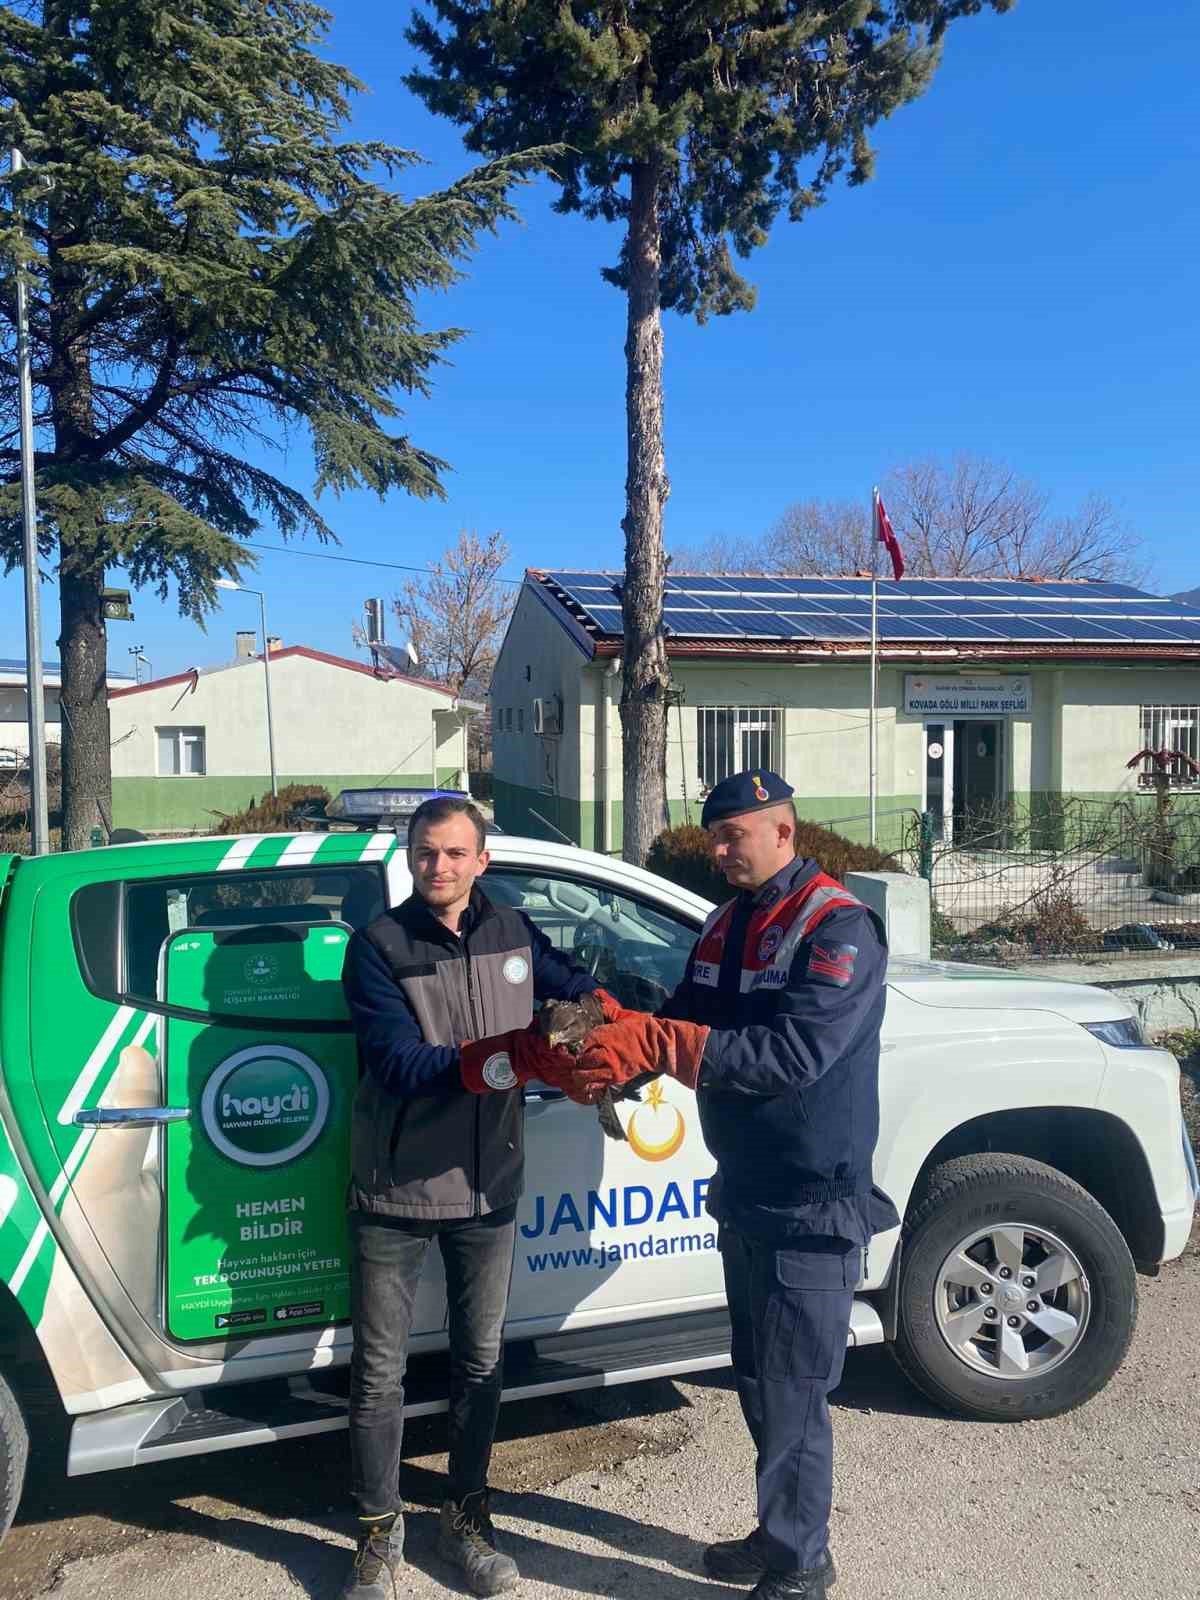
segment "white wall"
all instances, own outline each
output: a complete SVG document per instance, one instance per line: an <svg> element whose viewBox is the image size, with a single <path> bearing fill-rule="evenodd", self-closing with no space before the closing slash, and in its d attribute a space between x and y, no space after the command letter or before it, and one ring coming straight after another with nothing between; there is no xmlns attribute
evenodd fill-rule
<svg viewBox="0 0 1200 1600"><path fill-rule="evenodd" d="M537 791L590 800L594 733L594 710L587 656L527 587L522 589L496 664L489 696L492 712L493 770L497 781ZM533 733L533 699L551 700L555 695L563 696L563 731L558 738L542 738ZM507 711L512 710L512 731L507 728Z"/></svg>
<svg viewBox="0 0 1200 1600"><path fill-rule="evenodd" d="M22 758L28 755L29 743L25 688L19 685L0 684L0 766L4 765L4 752L15 752ZM58 687L45 685L43 695L46 737L47 743L61 743L61 718Z"/></svg>
<svg viewBox="0 0 1200 1600"><path fill-rule="evenodd" d="M1065 793L1107 792L1136 788L1136 773L1126 770L1126 763L1142 746L1139 708L1144 705L1200 706L1200 664L1195 669L1178 667L1150 668L1139 665L1126 669L1100 665L1089 669L1064 669L1059 676L1062 706L1061 727L1061 786Z"/></svg>
<svg viewBox="0 0 1200 1600"><path fill-rule="evenodd" d="M282 774L400 775L433 771L435 742L434 711L446 712L452 703L448 695L401 680L385 680L305 656L272 657L271 676L277 771ZM263 664L253 662L200 673L196 681L153 686L110 699L114 777L158 777L156 728L200 725L205 731L207 776L265 775L269 772ZM438 761L458 749L465 768L465 735L459 730L452 743L443 742Z"/></svg>

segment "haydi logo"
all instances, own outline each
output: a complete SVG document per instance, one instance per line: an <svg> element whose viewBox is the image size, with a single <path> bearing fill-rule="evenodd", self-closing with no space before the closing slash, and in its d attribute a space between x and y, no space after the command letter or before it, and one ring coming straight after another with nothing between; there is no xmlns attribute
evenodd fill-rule
<svg viewBox="0 0 1200 1600"><path fill-rule="evenodd" d="M294 1082L289 1089L281 1094L260 1096L250 1095L240 1100L227 1092L222 1095L220 1117L223 1126L227 1126L236 1120L243 1125L256 1121L268 1122L278 1119L285 1113L308 1113L313 1098L308 1087Z"/></svg>
<svg viewBox="0 0 1200 1600"><path fill-rule="evenodd" d="M330 1098L328 1083L320 1067L302 1052L283 1045L259 1044L235 1053L221 1062L208 1079L201 1100L201 1124L214 1147L233 1162L246 1167L276 1167L295 1159L316 1143L328 1119Z"/></svg>

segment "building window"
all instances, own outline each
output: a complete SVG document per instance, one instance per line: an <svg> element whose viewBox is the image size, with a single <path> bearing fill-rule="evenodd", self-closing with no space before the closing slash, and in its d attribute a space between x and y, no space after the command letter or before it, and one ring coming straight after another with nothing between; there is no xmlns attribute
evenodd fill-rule
<svg viewBox="0 0 1200 1600"><path fill-rule="evenodd" d="M160 776L182 776L203 775L206 771L205 746L205 731L203 727L160 727L156 729L158 748L158 772Z"/></svg>
<svg viewBox="0 0 1200 1600"><path fill-rule="evenodd" d="M517 730L520 734L524 732L524 710L522 706L517 709Z"/></svg>
<svg viewBox="0 0 1200 1600"><path fill-rule="evenodd" d="M1200 765L1200 707L1156 705L1140 707L1142 748L1156 752L1178 751ZM1168 765L1167 772L1172 785L1182 787L1200 787L1200 779L1184 762ZM1138 778L1142 787L1153 787L1158 764L1147 757Z"/></svg>
<svg viewBox="0 0 1200 1600"><path fill-rule="evenodd" d="M734 707L698 706L696 710L697 722L697 776L704 787L709 790L731 773L765 768L777 771L781 770L781 735L782 713L779 707L740 708Z"/></svg>

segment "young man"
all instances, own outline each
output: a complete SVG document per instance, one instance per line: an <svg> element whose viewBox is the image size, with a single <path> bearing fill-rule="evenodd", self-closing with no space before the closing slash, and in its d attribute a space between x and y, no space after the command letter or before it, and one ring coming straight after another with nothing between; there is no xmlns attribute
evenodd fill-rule
<svg viewBox="0 0 1200 1600"><path fill-rule="evenodd" d="M350 1204L354 1345L351 1368L350 1435L360 1533L354 1566L342 1594L349 1600L391 1600L403 1550L403 1521L398 1493L407 1346L418 1283L428 1247L436 1239L446 1271L450 1344L449 1495L442 1509L439 1550L479 1596L495 1594L517 1582L516 1563L497 1550L487 1506L487 1474L500 1401L502 1332L513 1261L516 1205L523 1189L523 1084L533 1078L553 1082L572 1057L545 1044L530 1027L534 999L574 999L597 988L593 979L560 955L520 912L492 904L476 883L488 864L483 817L469 801L446 797L425 801L411 819L408 852L414 893L349 941L343 983L359 1046L361 1077L353 1112Z"/></svg>
<svg viewBox="0 0 1200 1600"><path fill-rule="evenodd" d="M835 1575L827 1544L832 1488L832 1431L826 1396L840 1378L863 1249L875 1233L898 1225L896 1209L872 1183L872 1157L878 1133L878 1072L886 961L884 932L878 918L811 861L796 858L792 789L774 773L761 771L730 776L711 791L701 813L720 867L737 896L709 917L678 990L657 1018L630 1014L592 1032L567 1091L583 1101L646 1072L669 1072L696 1089L704 1138L718 1165L708 1202L717 1219L732 1328L733 1365L744 1415L757 1450L758 1526L744 1539L708 1546L705 1569L724 1583L754 1585L754 1600L823 1600Z"/></svg>

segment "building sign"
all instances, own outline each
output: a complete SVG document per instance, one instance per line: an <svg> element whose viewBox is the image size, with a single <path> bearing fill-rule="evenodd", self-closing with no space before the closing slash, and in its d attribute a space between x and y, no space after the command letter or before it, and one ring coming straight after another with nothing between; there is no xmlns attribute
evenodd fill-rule
<svg viewBox="0 0 1200 1600"><path fill-rule="evenodd" d="M1029 714L1032 706L1031 677L1027 675L930 677L917 675L905 675L904 709L907 714L928 717L997 717Z"/></svg>

